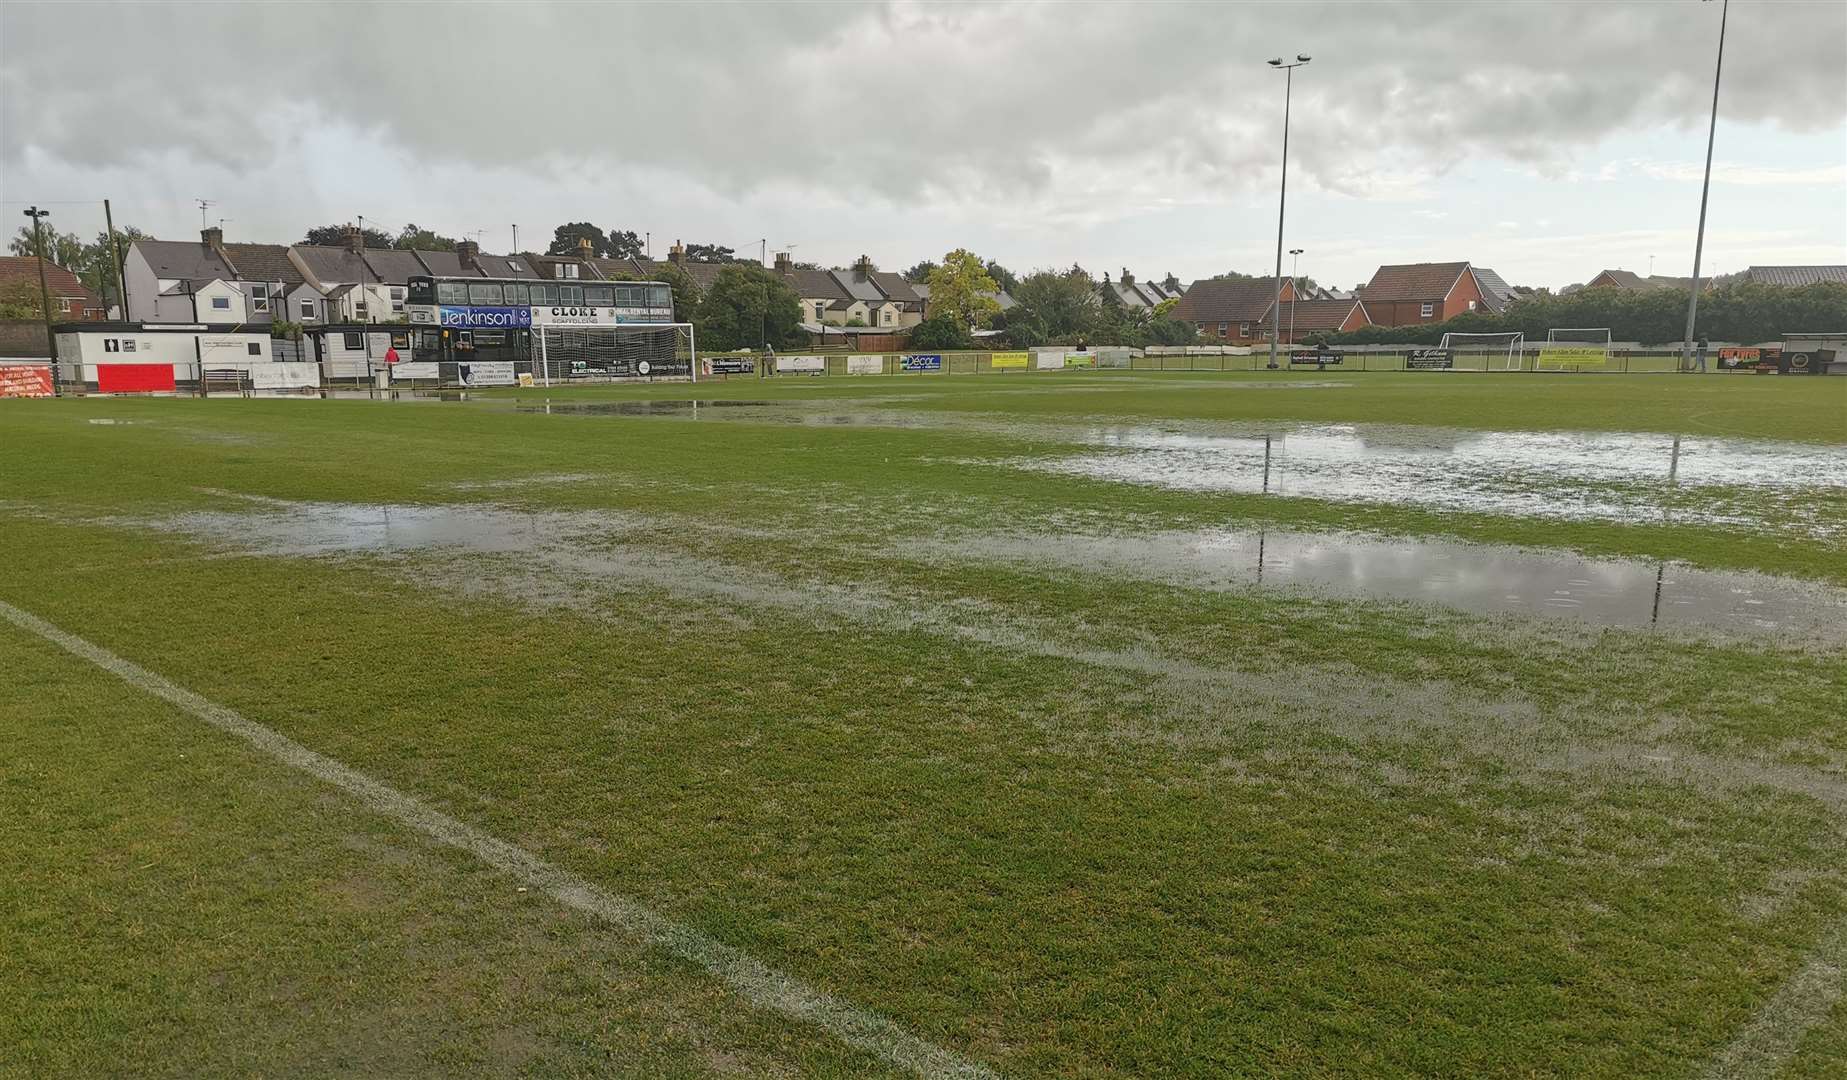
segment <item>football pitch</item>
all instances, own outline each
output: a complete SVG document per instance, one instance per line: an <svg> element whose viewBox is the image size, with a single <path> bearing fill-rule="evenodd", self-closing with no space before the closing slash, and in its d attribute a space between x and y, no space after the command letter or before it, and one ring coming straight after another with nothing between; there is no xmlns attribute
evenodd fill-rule
<svg viewBox="0 0 1847 1080"><path fill-rule="evenodd" d="M1847 1067L1847 378L1102 372L847 378L498 391L461 400L0 400L0 1076L427 1075L1826 1077Z"/></svg>

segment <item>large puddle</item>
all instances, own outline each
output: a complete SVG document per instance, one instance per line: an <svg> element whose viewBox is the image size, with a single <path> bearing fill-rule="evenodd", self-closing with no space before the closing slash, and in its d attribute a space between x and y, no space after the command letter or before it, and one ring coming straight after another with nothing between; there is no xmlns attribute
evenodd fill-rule
<svg viewBox="0 0 1847 1080"><path fill-rule="evenodd" d="M1114 537L991 535L956 543L956 552L1035 565L1055 564L1097 573L1136 577L1203 589L1291 589L1338 598L1385 599L1430 604L1476 614L1511 614L1570 619L1599 626L1712 628L1743 635L1790 633L1829 642L1847 641L1847 590L1759 574L1702 570L1671 562L1587 558L1569 553L1425 539L1397 539L1345 533L1310 533L1280 530L1214 530Z"/></svg>
<svg viewBox="0 0 1847 1080"><path fill-rule="evenodd" d="M1021 469L1194 491L1291 496L1449 511L1632 523L1663 522L1721 525L1819 538L1835 537L1843 531L1842 500L1847 498L1847 446L1633 433L1555 432L1481 432L1419 427L1339 425L1303 426L1245 434L1198 434L1136 426L1097 426L1085 440L1100 449L1075 455L1010 460L1001 464Z"/></svg>
<svg viewBox="0 0 1847 1080"><path fill-rule="evenodd" d="M1764 575L1696 569L1673 563L1588 558L1557 552L1351 534L1261 530L1157 533L1128 536L993 534L917 542L916 549L948 560L987 559L1164 581L1191 588L1292 590L1337 598L1406 601L1466 612L1570 619L1597 626L1713 629L1741 636L1791 635L1829 643L1847 640L1847 590ZM589 569L585 557L661 531L644 516L593 511L525 511L482 505L355 505L249 500L249 510L192 512L135 524L182 533L237 551L290 556L448 552L505 557L568 576Z"/></svg>

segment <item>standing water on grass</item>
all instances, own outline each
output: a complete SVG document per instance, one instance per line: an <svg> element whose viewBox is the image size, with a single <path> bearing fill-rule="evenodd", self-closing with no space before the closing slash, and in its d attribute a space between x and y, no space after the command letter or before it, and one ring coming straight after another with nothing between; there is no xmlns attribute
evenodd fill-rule
<svg viewBox="0 0 1847 1080"><path fill-rule="evenodd" d="M1847 524L1847 446L1634 433L1550 432L1487 432L1381 425L1293 426L1248 434L1203 434L1138 426L1093 427L1085 440L1100 449L1073 455L1016 459L1002 463L1016 468L1193 491L1280 495L1450 511L1637 523L1671 518L1674 523L1734 526L1820 538L1838 535Z"/></svg>

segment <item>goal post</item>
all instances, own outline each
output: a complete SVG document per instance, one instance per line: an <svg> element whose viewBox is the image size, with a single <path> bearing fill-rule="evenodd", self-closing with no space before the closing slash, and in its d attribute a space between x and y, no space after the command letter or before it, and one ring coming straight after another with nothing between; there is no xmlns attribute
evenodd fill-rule
<svg viewBox="0 0 1847 1080"><path fill-rule="evenodd" d="M628 323L609 326L533 326L532 357L534 380L542 385L578 381L613 381L698 380L694 330L690 323Z"/></svg>
<svg viewBox="0 0 1847 1080"><path fill-rule="evenodd" d="M1521 371L1524 343L1524 332L1445 332L1438 347L1447 352L1454 368L1466 368L1464 361L1480 360L1479 370Z"/></svg>
<svg viewBox="0 0 1847 1080"><path fill-rule="evenodd" d="M1536 370L1570 371L1603 370L1607 368L1612 337L1611 327L1582 327L1578 328L1553 328L1548 331L1547 343L1540 349L1535 366Z"/></svg>

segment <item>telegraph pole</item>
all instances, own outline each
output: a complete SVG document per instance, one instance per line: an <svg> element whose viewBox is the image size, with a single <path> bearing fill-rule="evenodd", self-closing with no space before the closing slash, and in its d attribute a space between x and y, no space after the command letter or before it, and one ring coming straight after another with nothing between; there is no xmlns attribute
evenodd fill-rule
<svg viewBox="0 0 1847 1080"><path fill-rule="evenodd" d="M113 226L110 200L106 199L102 201L104 206L109 248L112 256L118 290L118 297L121 307L121 318L125 321L129 319L129 312L125 278L122 267L122 260L119 242Z"/></svg>

